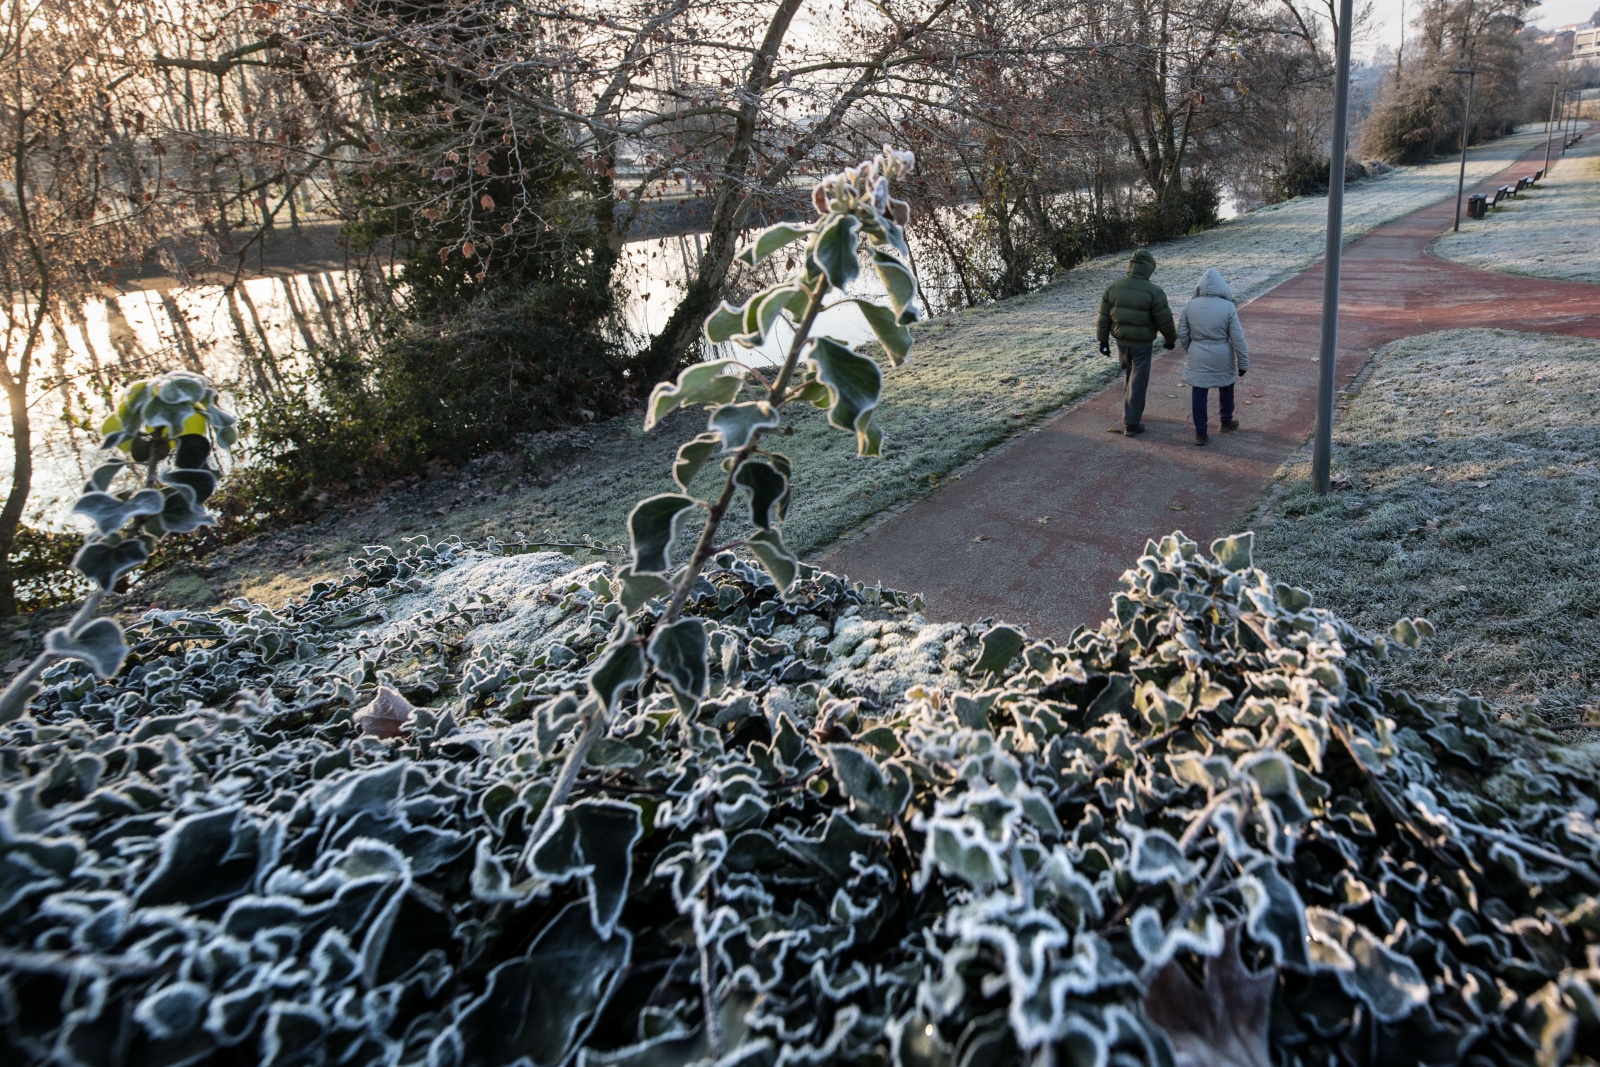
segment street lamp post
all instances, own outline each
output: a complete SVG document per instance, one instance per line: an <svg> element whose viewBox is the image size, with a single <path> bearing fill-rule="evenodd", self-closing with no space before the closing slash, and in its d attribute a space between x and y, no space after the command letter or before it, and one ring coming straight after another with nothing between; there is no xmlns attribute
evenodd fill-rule
<svg viewBox="0 0 1600 1067"><path fill-rule="evenodd" d="M1561 83L1556 80L1550 80L1543 83L1552 87L1552 99L1546 125L1547 129L1547 140L1544 167L1545 179L1549 179L1550 155L1550 144L1553 135L1557 94L1556 89Z"/></svg>
<svg viewBox="0 0 1600 1067"><path fill-rule="evenodd" d="M1331 428L1334 414L1339 286L1342 249L1342 221L1347 143L1353 0L1340 0L1337 32L1333 136L1330 146L1330 166L1318 374L1318 393L1313 451L1313 486L1316 493L1325 495L1331 489Z"/></svg>
<svg viewBox="0 0 1600 1067"><path fill-rule="evenodd" d="M1476 70L1472 68L1454 68L1449 73L1460 75L1464 74L1469 76L1469 84L1463 126L1460 168L1458 176L1458 189L1453 230L1458 233L1461 211L1462 194L1464 190L1464 175L1471 125L1471 109Z"/></svg>

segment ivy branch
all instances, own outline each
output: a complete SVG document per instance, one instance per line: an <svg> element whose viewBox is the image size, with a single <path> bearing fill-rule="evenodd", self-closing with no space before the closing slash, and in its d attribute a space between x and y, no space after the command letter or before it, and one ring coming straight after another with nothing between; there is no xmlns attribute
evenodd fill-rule
<svg viewBox="0 0 1600 1067"><path fill-rule="evenodd" d="M720 551L741 547L751 553L785 595L803 574L803 566L782 539L792 470L788 456L761 448L763 435L781 427L781 412L790 403L805 402L827 412L830 425L855 434L860 456L881 456L883 435L872 419L881 395L882 371L877 360L837 338L811 334L831 292L845 293L868 262L882 285L888 303L844 295L837 300L856 304L891 363L898 367L913 344L909 326L921 316L905 232L910 207L890 194L890 183L910 172L913 156L886 146L879 156L821 180L812 191L818 218L807 224L781 223L759 232L738 257L752 269L800 241L804 251L790 276L754 294L738 306L725 302L707 318L703 332L708 343L758 351L783 321L794 331L783 362L770 383L741 359L717 358L696 364L655 387L646 406L646 432L679 408L708 408L707 430L679 447L672 474L680 491L642 499L629 514L631 560L618 572L615 592L628 616L598 659L588 681L589 697L580 708L581 728L523 850L523 866L554 825L587 757L621 698L653 676L666 683L687 715L707 693L708 639L704 621L684 614L707 562ZM725 472L720 491L712 502L689 495L692 480L717 455ZM687 561L676 567L671 554L682 523L699 508L706 519ZM740 492L748 498L750 534L721 546L717 539ZM647 640L631 619L656 616Z"/></svg>
<svg viewBox="0 0 1600 1067"><path fill-rule="evenodd" d="M226 449L237 441L236 418L220 406L217 391L206 378L183 370L131 384L114 414L103 425L102 457L71 511L94 523L72 566L96 585L69 623L46 634L44 650L0 692L0 725L22 717L44 671L62 659L84 660L101 677L110 678L119 671L129 651L120 624L94 615L122 576L146 562L157 540L165 534L190 532L215 520L202 506L217 487L219 474L209 466L214 441Z"/></svg>

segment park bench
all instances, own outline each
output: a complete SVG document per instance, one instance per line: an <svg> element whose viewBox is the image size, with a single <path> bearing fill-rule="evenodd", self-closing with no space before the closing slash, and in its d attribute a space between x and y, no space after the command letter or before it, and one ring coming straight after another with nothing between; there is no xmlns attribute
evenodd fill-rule
<svg viewBox="0 0 1600 1067"><path fill-rule="evenodd" d="M1514 194L1519 194L1531 185L1532 181L1530 177L1525 176L1518 179L1515 187Z"/></svg>
<svg viewBox="0 0 1600 1067"><path fill-rule="evenodd" d="M1542 180L1546 173L1545 168L1540 168L1535 174L1534 179L1535 181Z"/></svg>
<svg viewBox="0 0 1600 1067"><path fill-rule="evenodd" d="M1511 186L1507 185L1503 185L1496 190L1492 203L1496 207L1502 199L1506 199L1513 195L1513 190Z"/></svg>

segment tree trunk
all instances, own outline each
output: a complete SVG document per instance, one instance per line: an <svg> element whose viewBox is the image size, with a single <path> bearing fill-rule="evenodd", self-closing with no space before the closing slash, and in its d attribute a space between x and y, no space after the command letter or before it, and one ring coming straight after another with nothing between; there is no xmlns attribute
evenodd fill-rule
<svg viewBox="0 0 1600 1067"><path fill-rule="evenodd" d="M26 502L30 492L33 469L31 454L31 428L24 386L8 380L4 386L10 413L14 454L12 482L3 507L0 511L0 617L11 617L17 613L15 578L11 565L12 553Z"/></svg>

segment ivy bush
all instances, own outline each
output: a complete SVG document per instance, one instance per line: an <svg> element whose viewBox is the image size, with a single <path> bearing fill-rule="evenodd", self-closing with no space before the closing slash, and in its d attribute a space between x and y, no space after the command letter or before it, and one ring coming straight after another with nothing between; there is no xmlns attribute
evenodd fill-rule
<svg viewBox="0 0 1600 1067"><path fill-rule="evenodd" d="M129 668L111 684L70 660L51 669L31 715L0 730L0 1023L17 1062L550 1064L827 1063L1556 1063L1593 1050L1600 1035L1594 769L1527 728L1492 722L1477 701L1429 702L1378 686L1360 661L1418 641L1425 629L1404 621L1386 641L1361 634L1249 565L1249 536L1217 543L1210 558L1178 534L1147 546L1104 624L1056 645L1006 627L928 626L905 597L815 572L782 595L765 572L726 552L713 557L689 601L709 629L707 696L687 715L664 684L619 703L548 833L530 840L581 725L578 703L622 616L622 582L604 563L573 570L548 554L494 559L451 544L369 552L348 578L276 613L242 603L218 613L155 612L130 632ZM473 640L512 609L425 595L456 569L519 561L540 636L515 660ZM651 630L662 614L647 604L633 624Z"/></svg>
<svg viewBox="0 0 1600 1067"><path fill-rule="evenodd" d="M631 559L622 567L450 542L365 551L348 576L277 612L241 601L220 612L153 612L117 642L115 664L69 651L37 666L37 691L0 730L0 1034L19 1061L85 1064L798 1065L1552 1064L1593 1057L1600 1043L1600 844L1592 748L1565 748L1534 719L1500 723L1476 699L1422 700L1376 683L1367 666L1426 638L1427 624L1404 619L1384 638L1365 635L1253 566L1249 533L1200 548L1179 533L1148 544L1100 627L1052 644L1005 625L927 625L917 599L805 567L782 544L790 463L761 444L796 399L816 404L870 456L881 371L872 357L808 332L825 294L848 283L864 253L886 282L891 306L862 305L891 361L905 357L917 292L902 250L906 209L887 189L912 161L888 152L817 187L817 222L758 234L748 262L803 241L796 276L710 318L707 336L753 346L785 315L797 325L786 361L773 372L722 359L693 367L651 395L648 422L684 405L709 408L708 429L678 452L679 492L642 500L630 519ZM695 473L720 455L723 480L712 501L689 496ZM135 492L102 508L141 522L156 514ZM686 562L672 559L680 524L704 517ZM147 440L126 415L111 444ZM749 519L727 521L741 493Z"/></svg>

